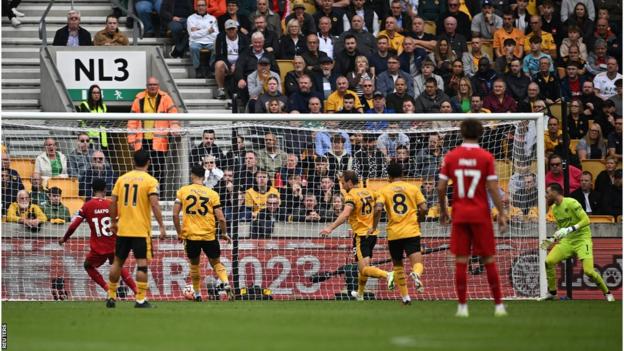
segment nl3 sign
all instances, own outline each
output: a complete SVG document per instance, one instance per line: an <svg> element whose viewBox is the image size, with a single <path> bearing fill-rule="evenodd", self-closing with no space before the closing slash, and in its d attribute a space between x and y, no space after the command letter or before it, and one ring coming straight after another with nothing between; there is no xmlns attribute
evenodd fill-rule
<svg viewBox="0 0 624 351"><path fill-rule="evenodd" d="M87 99L88 88L94 84L99 85L103 93L102 98L106 101L132 101L137 93L145 89L146 75L146 51L122 51L112 50L110 51L56 51L57 68L72 100L77 101L82 101Z"/></svg>

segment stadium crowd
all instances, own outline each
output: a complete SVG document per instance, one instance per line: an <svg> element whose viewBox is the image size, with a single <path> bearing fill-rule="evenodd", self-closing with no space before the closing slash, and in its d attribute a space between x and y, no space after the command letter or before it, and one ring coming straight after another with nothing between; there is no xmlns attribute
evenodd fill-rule
<svg viewBox="0 0 624 351"><path fill-rule="evenodd" d="M571 192L589 213L621 216L622 96L621 2L603 0L422 0L418 1L328 0L161 0L136 0L134 9L145 25L146 37L170 35L173 40L172 57L184 57L188 50L197 77L215 76L218 87L216 98L236 97L249 113L436 113L543 112L547 115L545 137L547 168L546 182L563 183L563 156L567 154ZM462 139L452 132L427 135L407 132L410 127L450 127L452 123L414 121L407 123L366 122L359 133L346 133L344 123L330 122L290 123L288 128L257 127L263 141L247 141L239 134L227 154L217 146L214 130L204 130L201 142L192 148L189 159L190 165L201 164L206 168L205 184L219 191L228 219L237 211L241 218L255 222L253 233L259 236L270 234L275 221L333 222L344 205L339 182L341 172L352 168L364 180L386 177L385 166L391 159L400 162L407 177L421 179L424 195L436 196L431 184L436 179L442 157ZM97 132L79 134L77 147L65 155L57 150L54 139L46 139L45 150L36 160L29 203L20 204L18 191L24 188L16 171L11 171L8 154L3 151L3 210L17 203L18 216L25 217L29 207L51 201L52 192L42 196L35 187L35 178L65 175L79 179L80 195L89 198L89 181L100 176L111 186L116 177ZM67 25L57 31L53 45L127 45L115 15L107 16L105 28L92 38L80 25L80 13L70 10ZM535 175L526 157L514 155L513 173L503 197L506 206L523 204L514 218L528 217L536 204ZM159 127L159 121L129 121L128 143L133 151L146 148L152 151L154 176L162 182L168 178L164 164L169 158L166 136L138 132L140 128ZM528 157L538 137L531 122L509 129L487 128L484 145L500 159L512 159L510 151L517 140L528 146L524 153ZM151 77L144 92L138 95L131 112L176 112L172 100ZM96 85L80 108L81 112L106 112ZM593 173L583 169L584 160L603 160L604 170ZM562 129L560 109L564 104L568 110L566 131ZM574 140L567 153L561 146L564 133ZM315 134L301 129L301 125L321 128ZM167 121L166 127L175 135L177 123Z"/></svg>

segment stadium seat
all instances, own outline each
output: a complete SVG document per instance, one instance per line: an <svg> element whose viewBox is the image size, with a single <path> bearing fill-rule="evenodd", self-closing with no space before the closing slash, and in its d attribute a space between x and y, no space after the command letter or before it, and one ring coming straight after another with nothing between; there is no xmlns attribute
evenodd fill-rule
<svg viewBox="0 0 624 351"><path fill-rule="evenodd" d="M71 216L74 216L78 210L82 207L85 201L82 198L78 197L64 197L61 202L64 205L68 208Z"/></svg>
<svg viewBox="0 0 624 351"><path fill-rule="evenodd" d="M79 197L79 183L77 178L50 178L47 183L47 189L54 187L59 187L62 191L62 198L71 197Z"/></svg>
<svg viewBox="0 0 624 351"><path fill-rule="evenodd" d="M552 116L556 118L561 122L562 116L562 108L561 103L556 103L554 104L549 106Z"/></svg>
<svg viewBox="0 0 624 351"><path fill-rule="evenodd" d="M613 216L609 215L589 215L590 223L615 223L615 219Z"/></svg>
<svg viewBox="0 0 624 351"><path fill-rule="evenodd" d="M388 180L386 179L368 179L366 188L367 188L374 191L381 189L384 186L388 184Z"/></svg>
<svg viewBox="0 0 624 351"><path fill-rule="evenodd" d="M620 216L617 216L616 221L618 223L622 223L622 215L618 215Z"/></svg>
<svg viewBox="0 0 624 351"><path fill-rule="evenodd" d="M482 43L482 51L486 53L492 59L490 60L494 60L493 40L483 40Z"/></svg>
<svg viewBox="0 0 624 351"><path fill-rule="evenodd" d="M605 169L605 166L602 160L582 160L582 170L584 171L588 171L593 175L593 179L595 180L599 173Z"/></svg>
<svg viewBox="0 0 624 351"><path fill-rule="evenodd" d="M563 79L565 76L566 75L566 71L564 67L557 67L557 71L558 73L559 79Z"/></svg>
<svg viewBox="0 0 624 351"><path fill-rule="evenodd" d="M569 149L576 153L576 148L579 142L579 139L570 139L569 142Z"/></svg>
<svg viewBox="0 0 624 351"><path fill-rule="evenodd" d="M280 79L281 83L282 93L285 93L285 77L287 73L293 70L294 70L294 66L291 60L277 60L277 63L280 70Z"/></svg>
<svg viewBox="0 0 624 351"><path fill-rule="evenodd" d="M427 33L431 34L435 36L436 34L437 26L435 22L433 21L425 21L424 24L424 32Z"/></svg>
<svg viewBox="0 0 624 351"><path fill-rule="evenodd" d="M21 158L12 158L10 161L10 167L16 171L17 171L21 178L23 179L27 178L31 178L32 174L34 171L34 165L35 161L33 159Z"/></svg>
<svg viewBox="0 0 624 351"><path fill-rule="evenodd" d="M498 174L499 181L502 180L507 180L511 178L512 172L512 165L511 161L505 160L496 160L495 163L495 169L497 176Z"/></svg>
<svg viewBox="0 0 624 351"><path fill-rule="evenodd" d="M22 182L24 186L25 190L27 190L29 192L31 191L31 187L32 187L30 178L22 178Z"/></svg>

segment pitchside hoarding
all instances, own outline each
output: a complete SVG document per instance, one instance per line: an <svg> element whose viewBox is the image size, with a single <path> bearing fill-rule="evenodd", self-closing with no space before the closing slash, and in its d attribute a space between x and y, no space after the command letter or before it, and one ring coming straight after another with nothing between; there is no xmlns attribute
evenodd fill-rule
<svg viewBox="0 0 624 351"><path fill-rule="evenodd" d="M101 88L103 94L102 98L106 101L132 101L137 93L145 89L146 75L146 51L120 51L56 51L56 65L71 98L75 101L82 101L87 99L87 92L89 87L94 84L98 84Z"/></svg>

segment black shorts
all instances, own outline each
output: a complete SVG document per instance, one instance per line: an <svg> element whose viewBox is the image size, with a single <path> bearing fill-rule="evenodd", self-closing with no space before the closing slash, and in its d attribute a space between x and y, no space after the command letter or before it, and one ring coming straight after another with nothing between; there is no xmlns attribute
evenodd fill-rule
<svg viewBox="0 0 624 351"><path fill-rule="evenodd" d="M377 238L376 234L370 236L354 236L353 241L353 246L354 258L358 261L366 257L373 258L373 250L376 244Z"/></svg>
<svg viewBox="0 0 624 351"><path fill-rule="evenodd" d="M198 258L203 250L207 257L211 259L215 259L220 257L220 246L219 241L215 239L210 241L200 240L185 240L185 251L189 259L193 259Z"/></svg>
<svg viewBox="0 0 624 351"><path fill-rule="evenodd" d="M412 254L417 252L421 252L421 239L420 235L415 237L405 238L396 240L388 241L388 245L391 257L394 261L398 261L403 259L403 253L405 252L406 256L410 256Z"/></svg>
<svg viewBox="0 0 624 351"><path fill-rule="evenodd" d="M117 236L116 243L115 256L123 260L126 260L131 250L132 251L135 259L152 259L151 238L141 237L125 237Z"/></svg>

